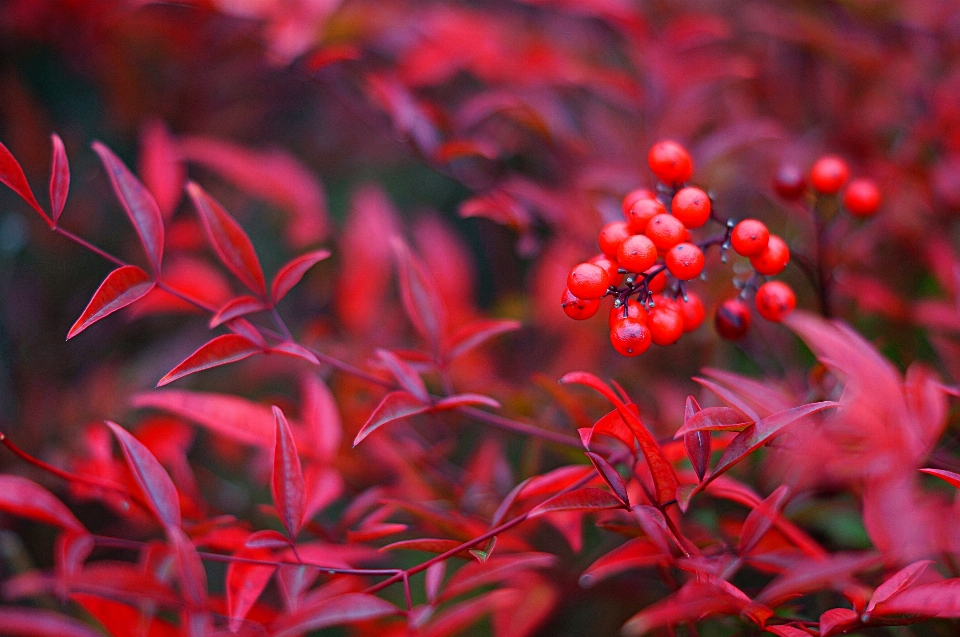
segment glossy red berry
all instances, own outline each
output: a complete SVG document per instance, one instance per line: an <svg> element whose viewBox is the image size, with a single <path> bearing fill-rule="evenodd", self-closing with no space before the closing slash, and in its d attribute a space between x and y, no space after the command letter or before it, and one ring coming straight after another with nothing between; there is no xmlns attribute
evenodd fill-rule
<svg viewBox="0 0 960 637"><path fill-rule="evenodd" d="M755 219L745 219L737 224L731 233L730 242L735 252L739 255L749 257L758 256L766 250L770 234L765 224Z"/></svg>
<svg viewBox="0 0 960 637"><path fill-rule="evenodd" d="M705 317L705 310L701 300L697 295L691 292L686 292L686 301L681 296L677 300L683 320L683 332L691 332L699 328Z"/></svg>
<svg viewBox="0 0 960 637"><path fill-rule="evenodd" d="M663 140L653 145L648 154L648 165L655 176L662 182L668 185L675 186L683 183L691 178L693 171L693 164L689 154L683 146L671 140Z"/></svg>
<svg viewBox="0 0 960 637"><path fill-rule="evenodd" d="M657 199L640 199L635 202L625 214L627 224L630 232L634 234L640 234L645 231L650 220L657 215L662 214L666 214L666 208Z"/></svg>
<svg viewBox="0 0 960 637"><path fill-rule="evenodd" d="M636 356L641 354L649 348L651 341L651 332L646 323L630 317L616 320L610 331L610 337L611 343L616 351L625 356Z"/></svg>
<svg viewBox="0 0 960 637"><path fill-rule="evenodd" d="M610 284L606 271L598 265L593 263L581 263L574 267L568 276L568 288L573 295L581 299L598 299L605 294Z"/></svg>
<svg viewBox="0 0 960 637"><path fill-rule="evenodd" d="M623 279L623 275L619 273L619 265L616 261L609 258L605 255L598 255L592 258L587 262L599 265L607 274L609 286L619 286Z"/></svg>
<svg viewBox="0 0 960 637"><path fill-rule="evenodd" d="M631 207L638 201L646 199L655 199L656 197L654 192L645 188L638 188L628 193L622 200L622 209L625 216L627 215Z"/></svg>
<svg viewBox="0 0 960 637"><path fill-rule="evenodd" d="M662 346L673 344L681 337L684 331L684 322L682 313L676 303L672 301L668 303L663 300L655 301L655 305L648 310L648 318L647 325L649 326L653 343Z"/></svg>
<svg viewBox="0 0 960 637"><path fill-rule="evenodd" d="M618 320L629 317L644 323L648 322L648 313L645 307L640 303L634 300L629 300L619 307L612 307L609 314L608 324L611 329Z"/></svg>
<svg viewBox="0 0 960 637"><path fill-rule="evenodd" d="M672 214L677 218L688 228L697 228L702 226L709 220L711 212L711 201L704 191L695 187L687 187L678 191L672 200Z"/></svg>
<svg viewBox="0 0 960 637"><path fill-rule="evenodd" d="M743 337L749 329L750 321L750 312L748 306L736 299L728 299L720 304L717 308L714 317L714 323L717 333L726 340L737 340Z"/></svg>
<svg viewBox="0 0 960 637"><path fill-rule="evenodd" d="M844 191L842 202L844 207L852 216L863 217L871 216L879 209L880 199L880 194L876 184L871 180L862 178L851 181Z"/></svg>
<svg viewBox="0 0 960 637"><path fill-rule="evenodd" d="M773 187L776 193L785 200L794 200L799 198L803 193L806 187L806 182L802 171L799 166L792 164L783 164L777 170L773 178Z"/></svg>
<svg viewBox="0 0 960 637"><path fill-rule="evenodd" d="M602 228L598 236L598 243L601 251L611 259L615 259L620 245L631 234L625 221L615 221L607 224Z"/></svg>
<svg viewBox="0 0 960 637"><path fill-rule="evenodd" d="M571 293L569 289L565 289L561 298L561 305L566 315L573 319L580 320L588 319L595 315L598 310L600 303L599 299L586 300L578 298Z"/></svg>
<svg viewBox="0 0 960 637"><path fill-rule="evenodd" d="M632 235L623 241L617 255L617 260L620 266L629 272L638 273L644 272L650 268L656 263L658 256L657 249L652 240L644 235Z"/></svg>
<svg viewBox="0 0 960 637"><path fill-rule="evenodd" d="M818 159L811 168L810 177L811 184L815 190L822 194L831 195L838 193L849 177L849 168L843 159L834 155L827 155Z"/></svg>
<svg viewBox="0 0 960 637"><path fill-rule="evenodd" d="M694 244L684 242L676 245L669 249L665 256L665 264L670 273L679 280L684 281L695 278L700 275L704 268L705 260L702 250Z"/></svg>
<svg viewBox="0 0 960 637"><path fill-rule="evenodd" d="M772 276L780 273L786 266L790 259L789 249L784 241L779 237L775 235L770 235L766 249L758 255L750 258L750 262L754 269L760 274L768 276Z"/></svg>
<svg viewBox="0 0 960 637"><path fill-rule="evenodd" d="M755 298L755 304L759 314L768 321L780 322L795 308L796 300L793 290L786 284L780 281L769 281L758 287Z"/></svg>
<svg viewBox="0 0 960 637"><path fill-rule="evenodd" d="M687 229L680 220L669 214L658 214L650 220L646 228L645 233L660 251L666 251L685 240L687 233Z"/></svg>

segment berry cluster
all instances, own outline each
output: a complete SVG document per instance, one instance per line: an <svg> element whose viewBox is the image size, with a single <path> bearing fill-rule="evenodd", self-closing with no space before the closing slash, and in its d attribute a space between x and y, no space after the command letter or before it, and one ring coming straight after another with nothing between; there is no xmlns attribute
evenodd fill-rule
<svg viewBox="0 0 960 637"><path fill-rule="evenodd" d="M641 188L628 193L621 202L624 220L607 223L600 231L598 241L601 253L571 269L560 303L570 318L584 320L596 314L604 297L614 298L609 317L610 339L615 350L628 357L642 354L652 343L661 346L674 343L685 333L699 328L706 314L700 297L687 289L687 281L704 275L706 249L717 246L724 261L728 248L749 259L755 274L740 286L742 298L750 291L756 290L756 307L761 316L772 321L780 321L796 306L793 291L784 283L764 279L782 272L791 257L786 243L758 220L722 221L714 212L710 196L700 188L686 185L693 172L693 163L686 149L674 141L660 141L651 148L647 163L659 182L657 193ZM717 332L724 338L735 339L744 335L749 327L750 311L740 300L732 299L721 304L714 315ZM723 233L695 243L690 233L712 221L724 227Z"/></svg>
<svg viewBox="0 0 960 637"><path fill-rule="evenodd" d="M864 178L850 179L850 171L846 162L840 157L833 155L825 155L816 160L809 173L809 184L815 195L834 196L842 192L841 201L843 207L851 216L864 218L874 215L879 208L881 199L879 189L874 181ZM778 195L787 200L796 200L807 192L807 180L800 169L794 165L786 164L779 168L773 179L773 186Z"/></svg>

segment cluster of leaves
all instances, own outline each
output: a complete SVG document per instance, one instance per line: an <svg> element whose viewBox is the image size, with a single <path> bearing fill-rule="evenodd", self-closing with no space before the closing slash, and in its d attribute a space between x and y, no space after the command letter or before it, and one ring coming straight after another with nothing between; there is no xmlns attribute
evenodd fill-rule
<svg viewBox="0 0 960 637"><path fill-rule="evenodd" d="M949 29L957 10L931 0L905 7L853 2L827 10L801 3L751 3L707 13L693 3L641 11L617 1L452 3L357 0L344 2L170 3L11 0L0 8L1 70L0 179L12 211L0 218L4 319L14 347L12 407L0 418L0 633L16 635L303 635L335 626L354 635L632 635L707 627L716 634L830 635L911 624L949 633L960 614L960 539L953 500L960 476L948 400L957 382L959 260L954 246L959 118L953 97L960 65ZM784 271L802 306L779 325L764 325L734 347L704 330L643 360L620 359L606 345L606 329L564 320L556 299L571 265L595 252L597 231L619 217L623 194L648 180L644 149L664 137L683 139L717 207L762 220L788 242L795 262ZM821 189L776 199L769 182L780 162L807 167L828 148L880 183L885 204L868 222L836 213L850 204ZM27 87L35 46L69 61L71 81L94 79L113 124L42 109L42 84ZM709 276L698 288L711 301L729 297L741 271L732 280ZM449 217L483 246L482 268ZM894 244L900 252L893 268L883 258ZM916 341L888 338L918 327ZM42 178L50 196L34 194Z"/></svg>

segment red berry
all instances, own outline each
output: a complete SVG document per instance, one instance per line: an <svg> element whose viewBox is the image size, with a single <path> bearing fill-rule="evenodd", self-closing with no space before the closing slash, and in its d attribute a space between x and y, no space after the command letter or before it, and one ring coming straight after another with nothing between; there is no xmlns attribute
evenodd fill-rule
<svg viewBox="0 0 960 637"><path fill-rule="evenodd" d="M659 301L655 300L655 305L648 310L648 318L647 325L649 326L653 343L662 346L673 344L681 337L684 331L684 322L682 313L675 302L666 303L663 299Z"/></svg>
<svg viewBox="0 0 960 637"><path fill-rule="evenodd" d="M655 294L661 292L667 285L665 270L661 270L648 281L647 288L650 293ZM644 274L648 274L651 270L647 270Z"/></svg>
<svg viewBox="0 0 960 637"><path fill-rule="evenodd" d="M644 232L650 220L658 214L666 214L666 208L657 199L642 199L636 201L625 214L629 231L634 234L640 234Z"/></svg>
<svg viewBox="0 0 960 637"><path fill-rule="evenodd" d="M611 259L615 259L620 245L631 233L628 229L626 222L620 221L615 221L605 225L601 230L598 236L598 243L601 251Z"/></svg>
<svg viewBox="0 0 960 637"><path fill-rule="evenodd" d="M674 277L682 281L689 280L699 276L703 270L705 262L703 253L699 247L691 243L679 243L666 252L665 261L667 268Z"/></svg>
<svg viewBox="0 0 960 637"><path fill-rule="evenodd" d="M624 305L617 307L612 307L610 311L608 322L611 329L618 320L624 318L630 318L647 324L648 317L648 313L645 307L640 303L636 301L632 301L628 300Z"/></svg>
<svg viewBox="0 0 960 637"><path fill-rule="evenodd" d="M661 182L673 186L679 185L691 178L693 171L693 165L689 154L683 146L671 140L664 140L653 145L648 154L648 164L650 169Z"/></svg>
<svg viewBox="0 0 960 637"><path fill-rule="evenodd" d="M585 320L595 315L598 310L600 303L599 299L586 300L578 298L571 293L569 289L565 289L561 299L561 305L565 313L571 318L578 320Z"/></svg>
<svg viewBox="0 0 960 637"><path fill-rule="evenodd" d="M690 332L699 328L705 317L705 309L699 297L695 294L691 292L687 292L685 301L682 296L677 299L683 319L683 332Z"/></svg>
<svg viewBox="0 0 960 637"><path fill-rule="evenodd" d="M711 211L711 201L704 191L695 187L687 187L678 191L672 200L672 214L677 218L688 228L697 228L703 226L709 219Z"/></svg>
<svg viewBox="0 0 960 637"><path fill-rule="evenodd" d="M871 180L862 178L851 181L846 188L843 195L843 204L846 209L851 215L859 217L865 217L872 216L878 209L880 202L880 193L875 183Z"/></svg>
<svg viewBox="0 0 960 637"><path fill-rule="evenodd" d="M587 262L597 264L607 273L609 285L615 286L619 286L623 279L623 275L619 273L619 266L617 262L609 258L605 255L598 255L592 258Z"/></svg>
<svg viewBox="0 0 960 637"><path fill-rule="evenodd" d="M784 164L779 167L773 178L773 185L774 189L779 196L787 200L794 200L800 197L803 193L806 187L806 183L802 171L798 166L791 164Z"/></svg>
<svg viewBox="0 0 960 637"><path fill-rule="evenodd" d="M685 240L687 231L686 228L680 220L673 216L668 214L658 214L650 220L645 231L646 236L650 238L658 250L666 251Z"/></svg>
<svg viewBox="0 0 960 637"><path fill-rule="evenodd" d="M810 181L813 188L822 194L831 195L836 194L846 182L849 176L849 169L845 161L836 155L827 155L818 159L811 168Z"/></svg>
<svg viewBox="0 0 960 637"><path fill-rule="evenodd" d="M621 245L617 255L617 259L621 267L629 272L639 273L644 272L655 264L658 256L657 249L652 240L644 235L630 235Z"/></svg>
<svg viewBox="0 0 960 637"><path fill-rule="evenodd" d="M748 257L758 256L763 253L766 249L770 235L769 231L765 224L755 219L745 219L737 224L732 231L730 239L733 248L737 254Z"/></svg>
<svg viewBox="0 0 960 637"><path fill-rule="evenodd" d="M756 308L761 316L769 321L780 322L795 308L796 300L793 290L786 284L780 281L769 281L760 286L756 292L755 301Z"/></svg>
<svg viewBox="0 0 960 637"><path fill-rule="evenodd" d="M651 332L646 323L630 317L616 320L610 331L610 337L611 343L616 351L625 356L636 356L641 354L649 348L651 341Z"/></svg>
<svg viewBox="0 0 960 637"><path fill-rule="evenodd" d="M729 340L736 340L741 338L747 333L750 323L750 313L747 305L736 299L729 299L724 301L717 307L714 318L715 329L722 338Z"/></svg>
<svg viewBox="0 0 960 637"><path fill-rule="evenodd" d="M622 200L622 209L625 216L627 215L631 207L638 201L645 199L655 199L655 193L648 189L644 188L638 188L628 193Z"/></svg>
<svg viewBox="0 0 960 637"><path fill-rule="evenodd" d="M568 288L575 297L582 299L598 299L605 294L610 284L606 271L598 265L593 263L581 263L574 267L568 276Z"/></svg>
<svg viewBox="0 0 960 637"><path fill-rule="evenodd" d="M779 274L786 266L790 259L789 249L786 244L780 237L770 234L766 249L758 255L750 258L750 262L754 269L760 274L768 276Z"/></svg>

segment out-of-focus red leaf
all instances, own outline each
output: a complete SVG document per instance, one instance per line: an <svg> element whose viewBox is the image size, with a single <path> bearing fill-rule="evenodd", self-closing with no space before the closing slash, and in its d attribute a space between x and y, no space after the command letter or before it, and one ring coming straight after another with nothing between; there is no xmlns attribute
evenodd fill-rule
<svg viewBox="0 0 960 637"><path fill-rule="evenodd" d="M193 201L204 227L209 241L224 265L249 289L261 299L266 299L266 284L260 263L251 241L240 225L213 198L194 182L190 182L187 186L188 193Z"/></svg>
<svg viewBox="0 0 960 637"><path fill-rule="evenodd" d="M433 564L428 567L425 572L425 580L424 585L427 601L431 604L435 603L443 582L446 572L446 564L443 560Z"/></svg>
<svg viewBox="0 0 960 637"><path fill-rule="evenodd" d="M624 503L620 497L609 492L595 488L584 488L557 495L536 506L528 513L528 517L533 518L550 512L575 510L582 511L594 511L615 508L624 508Z"/></svg>
<svg viewBox="0 0 960 637"><path fill-rule="evenodd" d="M61 577L70 578L75 576L79 573L94 547L94 536L87 532L81 532L69 530L58 536L55 546L55 565L58 573Z"/></svg>
<svg viewBox="0 0 960 637"><path fill-rule="evenodd" d="M672 555L671 545L680 547L680 541L669 528L663 512L655 507L648 505L640 504L632 506L631 511L638 521L645 534L657 547L663 555L668 556Z"/></svg>
<svg viewBox="0 0 960 637"><path fill-rule="evenodd" d="M330 256L330 251L323 249L307 253L295 258L283 266L274 277L271 287L270 299L273 304L279 302L302 278L312 266Z"/></svg>
<svg viewBox="0 0 960 637"><path fill-rule="evenodd" d="M875 607L885 602L907 588L916 581L933 561L931 560L922 560L913 563L905 567L887 579L876 588L865 611L866 614L871 613Z"/></svg>
<svg viewBox="0 0 960 637"><path fill-rule="evenodd" d="M881 559L876 553L842 553L836 552L824 558L803 559L769 583L755 598L755 602L772 607L791 597L821 590L832 590L856 573L873 567L880 563Z"/></svg>
<svg viewBox="0 0 960 637"><path fill-rule="evenodd" d="M433 405L432 409L438 411L453 409L461 407L482 405L496 409L501 406L499 402L492 398L484 395L471 393L463 393L445 397L439 400Z"/></svg>
<svg viewBox="0 0 960 637"><path fill-rule="evenodd" d="M494 634L498 637L529 637L551 615L560 596L556 587L547 580L541 577L527 577L519 582L515 590L519 591L514 602L493 614L492 621L494 628Z"/></svg>
<svg viewBox="0 0 960 637"><path fill-rule="evenodd" d="M684 425L676 433L674 438L679 438L687 434L702 431L741 431L755 422L738 409L726 407L709 407L699 411L689 419L685 419Z"/></svg>
<svg viewBox="0 0 960 637"><path fill-rule="evenodd" d="M649 567L670 559L669 554L665 555L657 545L646 538L641 537L632 539L612 550L595 561L588 567L580 577L579 582L582 587L587 588L592 586L602 580L630 569Z"/></svg>
<svg viewBox="0 0 960 637"><path fill-rule="evenodd" d="M73 593L70 597L71 601L75 602L100 623L110 636L126 636L131 626L144 625L144 630L140 634L144 637L181 637L182 633L177 626L156 617L147 617L139 607L115 601L86 593Z"/></svg>
<svg viewBox="0 0 960 637"><path fill-rule="evenodd" d="M440 354L445 328L445 309L435 283L422 263L413 255L405 243L398 238L394 238L391 242L396 260L401 297L405 311L412 324L433 350L435 354Z"/></svg>
<svg viewBox="0 0 960 637"><path fill-rule="evenodd" d="M781 485L755 508L747 517L741 528L737 551L741 555L748 553L760 540L773 524L775 518L778 517L789 491L788 485Z"/></svg>
<svg viewBox="0 0 960 637"><path fill-rule="evenodd" d="M560 379L560 383L576 383L585 385L599 392L615 406L619 415L630 428L637 440L653 476L658 502L663 504L675 498L679 482L673 467L664 455L662 450L656 441L637 416L604 384L594 375L584 372L570 372Z"/></svg>
<svg viewBox="0 0 960 637"><path fill-rule="evenodd" d="M305 485L299 455L289 424L280 409L274 405L273 410L276 421L275 446L273 460L273 469L271 485L273 498L282 522L290 537L295 539L303 523L306 504L305 495Z"/></svg>
<svg viewBox="0 0 960 637"><path fill-rule="evenodd" d="M203 608L207 599L207 586L206 573L196 548L191 541L179 527L168 527L166 530L167 536L174 549L181 589L189 602L195 608Z"/></svg>
<svg viewBox="0 0 960 637"><path fill-rule="evenodd" d="M353 442L354 447L380 426L399 419L426 412L430 406L408 392L402 391L395 391L386 395L359 431Z"/></svg>
<svg viewBox="0 0 960 637"><path fill-rule="evenodd" d="M172 254L166 261L161 279L165 284L188 298L194 299L207 306L218 307L234 296L225 277L219 270L209 263L186 255ZM200 313L206 311L160 288L154 288L145 298L129 310L136 316L148 314L167 312Z"/></svg>
<svg viewBox="0 0 960 637"><path fill-rule="evenodd" d="M859 625L859 614L855 611L851 609L841 608L836 608L825 611L821 615L819 621L820 637L829 637L829 636L843 633Z"/></svg>
<svg viewBox="0 0 960 637"><path fill-rule="evenodd" d="M181 527L181 514L178 493L170 477L150 451L130 433L115 423L105 420L107 426L111 429L118 441L130 471L156 517L166 527Z"/></svg>
<svg viewBox="0 0 960 637"><path fill-rule="evenodd" d="M457 540L437 538L417 538L419 539L404 540L388 544L378 549L381 551L404 550L412 550L440 554L461 546L463 543ZM457 556L466 559L471 559L471 553L467 550L463 550L457 553Z"/></svg>
<svg viewBox="0 0 960 637"><path fill-rule="evenodd" d="M118 157L105 145L98 141L93 143L93 149L99 156L110 178L114 191L136 230L140 238L155 273L160 273L164 246L164 225L158 206L153 196Z"/></svg>
<svg viewBox="0 0 960 637"><path fill-rule="evenodd" d="M306 361L314 365L319 365L320 362L316 355L307 348L291 341L284 341L268 348L264 353L268 354L277 353L295 357Z"/></svg>
<svg viewBox="0 0 960 637"><path fill-rule="evenodd" d="M290 539L277 531L271 529L251 533L244 542L245 547L253 549L287 549L290 545Z"/></svg>
<svg viewBox="0 0 960 637"><path fill-rule="evenodd" d="M544 553L529 552L510 555L504 555L491 557L485 562L474 561L460 568L455 574L451 576L439 598L439 602L442 603L483 586L513 578L520 572L532 569L548 568L554 565L558 559L555 555Z"/></svg>
<svg viewBox="0 0 960 637"><path fill-rule="evenodd" d="M433 155L439 140L439 134L429 112L405 86L395 76L385 74L368 74L366 78L368 83L367 89L372 98L379 103L389 116L398 135L412 140L427 157Z"/></svg>
<svg viewBox="0 0 960 637"><path fill-rule="evenodd" d="M626 490L626 486L621 476L611 464L603 457L595 453L587 451L585 454L591 461L601 477L607 484L624 505L629 506L629 497Z"/></svg>
<svg viewBox="0 0 960 637"><path fill-rule="evenodd" d="M465 630L485 615L498 612L518 596L516 589L500 589L484 593L448 608L444 609L431 619L427 625L417 633L422 637L453 637L464 634Z"/></svg>
<svg viewBox="0 0 960 637"><path fill-rule="evenodd" d="M51 137L53 151L51 165L51 174L49 188L49 193L53 226L57 224L65 205L69 190L70 182L70 170L63 140L54 132Z"/></svg>
<svg viewBox="0 0 960 637"><path fill-rule="evenodd" d="M660 627L667 626L686 621L696 621L706 616L720 614L738 614L746 605L743 601L710 583L690 582L673 595L653 604L630 618L621 629L621 635L632 637L638 636Z"/></svg>
<svg viewBox="0 0 960 637"><path fill-rule="evenodd" d="M147 272L133 265L126 265L111 272L100 285L83 312L68 332L67 339L72 338L97 321L133 303L146 295L155 285L153 278Z"/></svg>
<svg viewBox="0 0 960 637"><path fill-rule="evenodd" d="M242 560L254 560L269 561L274 557L269 549L259 548L241 547L232 556L236 559L228 564L225 580L227 607L227 613L229 617L229 628L234 633L238 631L250 610L254 605L276 570L276 566L245 562Z"/></svg>
<svg viewBox="0 0 960 637"><path fill-rule="evenodd" d="M103 637L100 632L74 618L52 611L30 607L19 608L13 607L0 608L0 624L4 635L11 637Z"/></svg>
<svg viewBox="0 0 960 637"><path fill-rule="evenodd" d="M525 486L520 493L523 498L528 498L554 494L571 486L594 472L590 467L578 464L560 467L543 474L537 475L523 482Z"/></svg>
<svg viewBox="0 0 960 637"><path fill-rule="evenodd" d="M919 471L928 475L937 477L945 481L955 487L960 488L960 474L946 470L929 468L921 468Z"/></svg>
<svg viewBox="0 0 960 637"><path fill-rule="evenodd" d="M355 543L364 543L399 533L407 530L410 526L400 523L376 523L378 524L364 525L356 530L348 530L346 534L348 542Z"/></svg>
<svg viewBox="0 0 960 637"><path fill-rule="evenodd" d="M186 169L177 143L164 123L160 119L149 120L141 129L139 137L140 149L137 168L144 183L153 195L163 218L169 221L182 198L186 174Z"/></svg>
<svg viewBox="0 0 960 637"><path fill-rule="evenodd" d="M0 510L21 517L57 526L63 529L79 533L86 533L86 529L66 506L54 495L38 484L26 478L14 475L5 474L0 476Z"/></svg>
<svg viewBox="0 0 960 637"><path fill-rule="evenodd" d="M491 319L474 321L457 330L450 339L450 347L447 355L449 359L453 359L479 346L492 338L504 333L517 330L522 326L519 321Z"/></svg>
<svg viewBox="0 0 960 637"><path fill-rule="evenodd" d="M264 350L264 354L269 349L266 341L259 329L246 319L241 317L237 317L226 322L225 325L231 332L247 339Z"/></svg>
<svg viewBox="0 0 960 637"><path fill-rule="evenodd" d="M896 615L916 615L921 617L960 618L960 578L953 578L927 584L923 584L903 590L875 606L871 613L873 617Z"/></svg>
<svg viewBox="0 0 960 637"><path fill-rule="evenodd" d="M694 376L693 380L701 385L715 394L722 400L747 416L749 421L756 421L761 418L754 409L745 401L730 390L717 383L710 380Z"/></svg>
<svg viewBox="0 0 960 637"><path fill-rule="evenodd" d="M317 455L320 459L328 461L335 457L338 451L343 432L339 410L330 388L320 378L313 374L305 374L301 386L301 390L303 398L302 419L310 440L309 446L316 450Z"/></svg>
<svg viewBox="0 0 960 637"><path fill-rule="evenodd" d="M232 299L218 309L216 313L212 316L208 324L212 328L216 327L223 323L239 317L266 309L265 304L260 300L254 297L247 295L243 295Z"/></svg>
<svg viewBox="0 0 960 637"><path fill-rule="evenodd" d="M6 185L24 200L53 228L54 223L38 203L31 189L21 166L6 146L0 143L0 182Z"/></svg>
<svg viewBox="0 0 960 637"><path fill-rule="evenodd" d="M291 613L281 616L270 628L271 637L293 637L312 631L331 626L348 624L399 614L399 609L391 603L369 594L361 593L347 593L330 598L323 599L314 604L308 604Z"/></svg>
<svg viewBox="0 0 960 637"><path fill-rule="evenodd" d="M927 366L914 362L907 369L904 379L904 396L908 407L915 420L915 426L922 445L929 449L933 448L947 424L947 394L937 374Z"/></svg>
<svg viewBox="0 0 960 637"><path fill-rule="evenodd" d="M242 360L262 351L262 347L252 342L248 338L235 334L224 334L216 337L206 343L168 373L157 383L157 387L161 387L187 375L210 368Z"/></svg>
<svg viewBox="0 0 960 637"><path fill-rule="evenodd" d="M813 633L791 626L783 625L779 625L775 626L769 626L765 627L765 632L777 635L779 637L810 637Z"/></svg>
<svg viewBox="0 0 960 637"><path fill-rule="evenodd" d="M362 52L358 47L345 44L341 45L327 45L307 55L304 63L307 69L311 72L317 72L333 63L350 60L355 60L360 59Z"/></svg>
<svg viewBox="0 0 960 637"><path fill-rule="evenodd" d="M376 353L381 362L390 372L399 385L407 392L411 394L423 403L429 401L429 394L424 382L418 373L407 363L394 353L388 350L377 348Z"/></svg>
<svg viewBox="0 0 960 637"><path fill-rule="evenodd" d="M511 195L501 190L493 190L485 194L477 196L467 200L460 205L459 212L460 217L482 217L513 229L522 234L530 230L534 221L533 215L518 201Z"/></svg>

